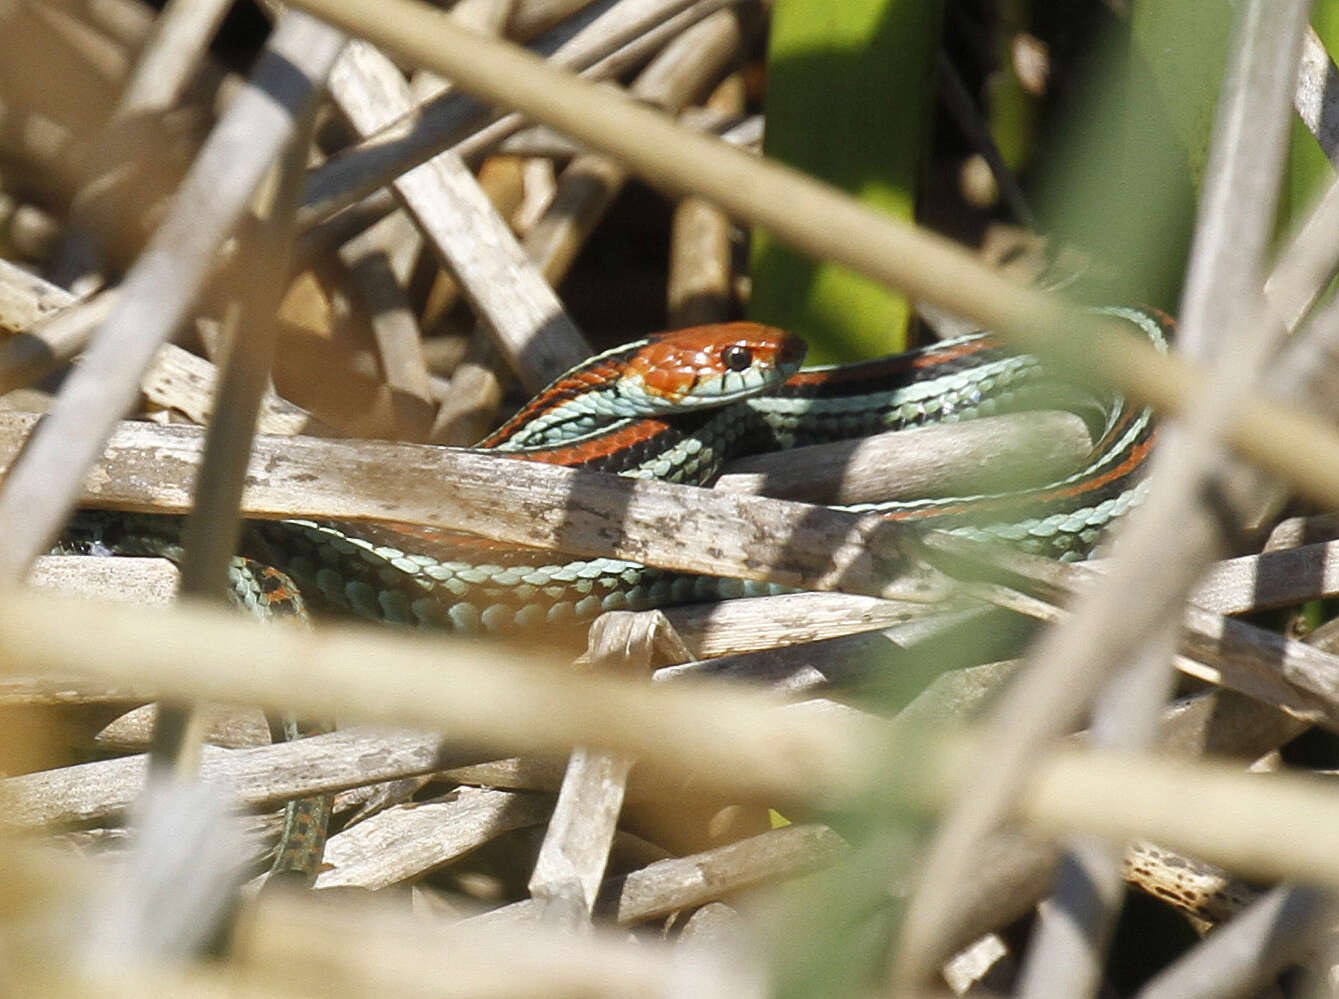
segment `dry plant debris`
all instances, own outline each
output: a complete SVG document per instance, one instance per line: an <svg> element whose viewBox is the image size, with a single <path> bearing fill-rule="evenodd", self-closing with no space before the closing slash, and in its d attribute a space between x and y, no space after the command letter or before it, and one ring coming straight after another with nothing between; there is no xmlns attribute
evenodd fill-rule
<svg viewBox="0 0 1339 999"><path fill-rule="evenodd" d="M1274 249L1290 105L1333 161L1339 72L1306 21L1309 4L1242 0L1202 157L1195 237L1174 268L1182 332L1172 357L1133 344L1044 287L1065 277L1078 300L1110 291L1110 262L1037 235L1036 182L993 119L1006 85L1056 132L1053 93L1082 62L1070 36L1139 38L1141 14L1109 2L1097 18L1022 23L1016 5L949 1L921 214L961 241L882 218L839 192L757 157L765 120L768 5L724 0L459 0L444 11L409 0L303 0L287 8L179 0L167 5L18 1L0 7L0 518L6 525L0 617L0 814L11 861L0 889L0 942L15 990L31 994L482 995L1304 995L1333 979L1339 640L1328 617L1339 584L1339 463L1333 399L1337 183ZM907 292L939 333L981 325L1172 415L1144 504L1109 559L1069 566L814 504L981 488L979 468L1009 455L1046 483L1089 446L1072 414L1024 413L740 463L713 490L516 463L462 451L513 406L592 351L660 327L735 318L748 307L744 245L750 225ZM779 584L807 592L601 616L583 642L486 643L336 622L258 624L214 606L240 516L400 520L510 543ZM50 538L76 505L190 515L185 560L47 556ZM261 878L288 800L331 799L331 837L309 890ZM336 731L274 744L260 709L342 720Z"/></svg>

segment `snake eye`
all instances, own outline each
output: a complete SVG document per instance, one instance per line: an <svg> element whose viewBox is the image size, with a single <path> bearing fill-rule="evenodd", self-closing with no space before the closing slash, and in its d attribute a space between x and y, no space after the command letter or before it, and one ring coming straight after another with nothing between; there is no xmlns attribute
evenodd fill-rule
<svg viewBox="0 0 1339 999"><path fill-rule="evenodd" d="M751 366L753 358L752 351L747 347L737 343L728 345L722 350L721 359L729 369L738 372L743 371Z"/></svg>

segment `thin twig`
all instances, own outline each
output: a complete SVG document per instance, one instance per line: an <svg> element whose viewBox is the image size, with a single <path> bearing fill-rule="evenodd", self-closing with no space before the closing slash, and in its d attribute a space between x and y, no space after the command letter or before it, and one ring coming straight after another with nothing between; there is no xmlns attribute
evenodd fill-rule
<svg viewBox="0 0 1339 999"><path fill-rule="evenodd" d="M207 433L191 514L187 518L182 541L187 553L181 569L183 594L220 599L226 587L228 563L234 554L240 524L239 507L262 399L268 386L276 336L274 317L284 290L289 252L295 230L294 217L316 109L311 105L302 119L283 157L279 161L273 189L268 193L267 224L259 241L247 250L257 263L246 276L244 290L235 304L236 316L227 360L219 384L215 414Z"/></svg>
<svg viewBox="0 0 1339 999"><path fill-rule="evenodd" d="M227 785L238 804L250 807L272 806L293 799L479 763L487 758L474 751L448 752L437 736L354 727L297 741L233 750L204 746L200 778L203 782ZM145 757L137 754L8 778L2 785L9 809L5 818L14 828L66 826L106 820L124 812L142 793L145 782Z"/></svg>
<svg viewBox="0 0 1339 999"><path fill-rule="evenodd" d="M339 253L368 317L381 371L396 403L397 439L422 439L431 420L431 386L418 321L405 287L422 239L404 212L394 212L341 247Z"/></svg>
<svg viewBox="0 0 1339 999"><path fill-rule="evenodd" d="M1294 105L1300 117L1316 138L1326 156L1333 162L1339 159L1339 74L1324 45L1314 29L1308 27L1303 43L1301 62Z"/></svg>
<svg viewBox="0 0 1339 999"><path fill-rule="evenodd" d="M170 108L178 102L206 53L209 41L227 13L229 5L225 0L173 0L166 4L153 23L153 30L119 99L117 115L127 115Z"/></svg>
<svg viewBox="0 0 1339 999"><path fill-rule="evenodd" d="M976 108L964 81L946 54L941 50L938 55L936 66L940 95L959 128L988 166L1004 201L1016 221L1029 228L1036 228L1036 219L1013 172L1006 163L980 111Z"/></svg>
<svg viewBox="0 0 1339 999"><path fill-rule="evenodd" d="M323 858L325 868L315 881L314 887L354 886L372 891L413 879L491 841L509 830L537 825L545 821L552 808L552 799L547 795L491 789L461 788L439 801L419 801L385 810L330 838Z"/></svg>
<svg viewBox="0 0 1339 999"><path fill-rule="evenodd" d="M601 886L602 909L606 905L613 919L621 925L633 925L670 914L756 885L812 872L842 855L848 848L838 835L823 825L792 825L696 854L655 862L640 870L607 881ZM474 918L480 925L503 925L534 920L540 907L531 900L504 907Z"/></svg>
<svg viewBox="0 0 1339 999"><path fill-rule="evenodd" d="M273 319L283 292L296 208L315 115L315 104L309 104L278 164L263 212L267 223L250 249L255 253L247 270L246 292L231 304L231 348L219 384L215 416L208 428L191 511L183 529L182 595L222 602L229 588L228 572L240 530L239 504L262 399L269 384L276 332ZM161 771L171 768L179 779L198 769L204 716L188 706L163 704L157 716L149 765Z"/></svg>
<svg viewBox="0 0 1339 999"><path fill-rule="evenodd" d="M541 906L545 920L561 925L578 926L590 920L605 870L623 802L627 778L634 761L629 757L584 746L576 748L569 759L554 813L528 884L533 899ZM589 660L598 671L629 676L647 676L657 663L685 661L690 654L668 620L655 611L645 614L614 612L601 616L590 629Z"/></svg>
<svg viewBox="0 0 1339 999"><path fill-rule="evenodd" d="M735 298L731 220L715 206L704 200L690 197L682 200L676 205L671 227L670 259L667 278L668 327L673 328L727 320L734 315ZM741 73L734 72L717 86L703 109L710 115L729 117L742 115L745 104L745 83Z"/></svg>

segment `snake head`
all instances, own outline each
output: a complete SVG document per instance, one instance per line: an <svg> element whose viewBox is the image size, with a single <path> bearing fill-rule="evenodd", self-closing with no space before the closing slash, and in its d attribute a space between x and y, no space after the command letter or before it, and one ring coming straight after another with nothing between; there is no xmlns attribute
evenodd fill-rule
<svg viewBox="0 0 1339 999"><path fill-rule="evenodd" d="M675 410L722 405L769 390L781 384L799 369L807 348L803 339L778 328L750 322L736 322L698 326L653 336L627 360L619 394L631 400L641 399L647 413L669 413Z"/></svg>
<svg viewBox="0 0 1339 999"><path fill-rule="evenodd" d="M745 321L700 326L659 334L605 352L570 370L537 396L513 418L480 443L480 447L512 450L559 445L587 434L605 431L619 423L724 405L777 387L799 369L807 347L802 339L777 328Z"/></svg>

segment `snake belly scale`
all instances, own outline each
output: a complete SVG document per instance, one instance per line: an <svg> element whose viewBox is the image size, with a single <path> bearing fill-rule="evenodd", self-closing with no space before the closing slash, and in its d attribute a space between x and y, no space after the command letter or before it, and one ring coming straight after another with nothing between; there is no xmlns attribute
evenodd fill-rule
<svg viewBox="0 0 1339 999"><path fill-rule="evenodd" d="M1056 378L1034 356L1012 353L992 334L978 333L870 362L800 370L805 345L789 333L752 323L729 323L654 336L607 352L568 372L478 446L509 457L688 483L706 483L733 456L1046 405ZM248 523L244 551L232 568L234 599L263 616L271 603L296 600L382 622L426 625L464 633L501 632L585 622L610 609L635 609L769 592L780 588L739 580L674 573L615 559L555 560L555 553L512 548L432 528L291 519ZM1139 475L1155 436L1150 413L1115 395L1087 392L1080 407L1096 442L1088 459L1074 474L1044 487L978 495L859 506L893 519L999 541L1066 560L1085 557L1106 525L1137 503L1143 494ZM180 555L180 517L80 511L61 542L62 552ZM1163 348L1171 320L1149 310L1100 309Z"/></svg>

